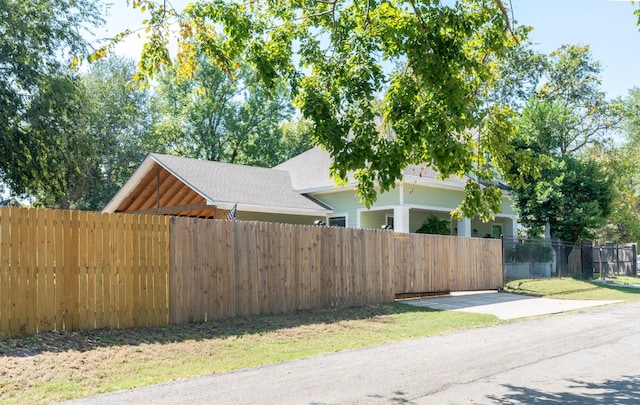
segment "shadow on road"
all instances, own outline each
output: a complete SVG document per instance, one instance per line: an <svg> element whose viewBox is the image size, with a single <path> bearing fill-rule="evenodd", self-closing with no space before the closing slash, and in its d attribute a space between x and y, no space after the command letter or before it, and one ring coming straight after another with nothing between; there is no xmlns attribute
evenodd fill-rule
<svg viewBox="0 0 640 405"><path fill-rule="evenodd" d="M598 383L575 380L566 380L569 389L565 392L550 392L519 386L505 384L503 386L512 392L501 397L487 396L487 398L500 403L545 404L574 404L587 405L591 404L626 405L640 403L640 376L626 376L622 380L607 380Z"/></svg>

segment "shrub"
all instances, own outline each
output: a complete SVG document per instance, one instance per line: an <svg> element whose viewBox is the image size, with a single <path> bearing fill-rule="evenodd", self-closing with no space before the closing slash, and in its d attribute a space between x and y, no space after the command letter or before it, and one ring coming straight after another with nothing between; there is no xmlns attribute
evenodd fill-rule
<svg viewBox="0 0 640 405"><path fill-rule="evenodd" d="M553 248L542 241L525 241L519 243L512 248L505 250L505 259L510 262L550 262L553 258Z"/></svg>
<svg viewBox="0 0 640 405"><path fill-rule="evenodd" d="M439 218L435 215L430 215L423 223L416 233L445 235L450 235L450 225L448 221Z"/></svg>

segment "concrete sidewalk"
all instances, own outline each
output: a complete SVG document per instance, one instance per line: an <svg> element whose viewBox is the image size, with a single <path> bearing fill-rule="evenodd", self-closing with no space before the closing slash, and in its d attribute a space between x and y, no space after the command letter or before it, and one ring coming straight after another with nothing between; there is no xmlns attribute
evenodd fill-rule
<svg viewBox="0 0 640 405"><path fill-rule="evenodd" d="M566 300L543 298L492 291L453 293L446 296L404 300L401 302L420 307L426 307L439 310L448 310L477 313L490 314L504 320L558 313L585 308L607 305L622 302L614 300Z"/></svg>

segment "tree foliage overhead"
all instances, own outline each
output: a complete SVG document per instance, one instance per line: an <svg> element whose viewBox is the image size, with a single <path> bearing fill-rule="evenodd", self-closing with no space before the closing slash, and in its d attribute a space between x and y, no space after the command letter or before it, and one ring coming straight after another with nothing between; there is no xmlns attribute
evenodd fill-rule
<svg viewBox="0 0 640 405"><path fill-rule="evenodd" d="M170 21L177 21L180 27L179 50L175 60L184 76L195 72L199 54L204 54L222 70L232 75L245 62L253 66L260 81L272 90L281 79L287 81L296 105L313 126L313 141L327 150L333 158L332 173L338 180L345 180L348 172L354 172L363 202L369 206L376 198L376 184L383 192L394 186L404 167L410 164L430 164L444 177L451 175L468 175L475 180L493 181L494 171L487 168L488 159L501 173L507 173L509 162L505 159L514 130L510 122L512 110L488 99L488 91L495 83L498 67L493 61L516 43L501 0L460 0L447 5L437 1L300 1L232 2L209 0L194 1L181 11L164 8L164 3L150 0L135 0L133 6L149 13L148 25L150 37L144 48L139 66L142 77L153 76L162 65L171 63L167 46ZM480 181L468 181L467 196L457 212L471 218L477 214L484 218L501 209L502 195L498 188L481 186ZM380 109L375 97L382 97L382 126L376 125L374 119Z"/></svg>

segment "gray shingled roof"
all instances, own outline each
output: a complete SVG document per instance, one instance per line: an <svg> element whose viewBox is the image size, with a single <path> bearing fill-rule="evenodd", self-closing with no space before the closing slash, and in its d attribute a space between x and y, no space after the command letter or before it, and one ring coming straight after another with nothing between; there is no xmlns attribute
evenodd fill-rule
<svg viewBox="0 0 640 405"><path fill-rule="evenodd" d="M334 181L329 174L329 169L331 162L331 158L328 152L317 147L315 147L273 168L275 169L289 172L294 190L301 191L314 190L334 187ZM425 179L437 179L438 173L430 167L415 165L411 165L406 167L403 173L406 176L413 176ZM464 184L467 179L453 176L452 176L447 179L448 182ZM355 184L355 180L350 173L348 180L350 184Z"/></svg>
<svg viewBox="0 0 640 405"><path fill-rule="evenodd" d="M158 154L150 154L152 158L170 172L214 204L221 203L233 203L306 210L313 210L324 213L328 209L319 203L294 191L293 192L290 176L288 172L272 169L208 161Z"/></svg>
<svg viewBox="0 0 640 405"><path fill-rule="evenodd" d="M282 163L274 168L276 170L287 171L290 175L293 189L299 191L321 189L321 188L334 187L335 181L330 177L329 170L331 162L331 158L328 152L317 147L315 147ZM349 176L349 183L355 183L353 176Z"/></svg>

